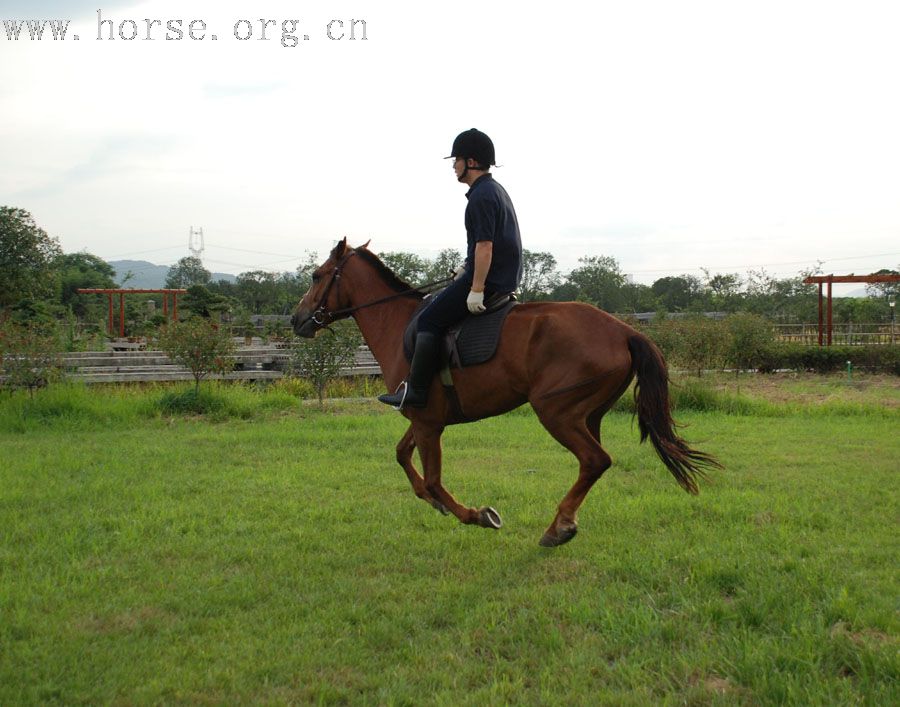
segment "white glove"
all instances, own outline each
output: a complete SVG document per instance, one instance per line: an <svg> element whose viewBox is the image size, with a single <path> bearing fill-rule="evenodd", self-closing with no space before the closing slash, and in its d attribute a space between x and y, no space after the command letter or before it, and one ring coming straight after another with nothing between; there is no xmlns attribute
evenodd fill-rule
<svg viewBox="0 0 900 707"><path fill-rule="evenodd" d="M462 277L465 272L466 267L464 263L454 270L453 275L453 279L454 281L458 280Z"/></svg>
<svg viewBox="0 0 900 707"><path fill-rule="evenodd" d="M471 289L467 298L466 303L469 310L472 314L479 314L484 312L486 308L483 303L484 297L484 292L476 292Z"/></svg>

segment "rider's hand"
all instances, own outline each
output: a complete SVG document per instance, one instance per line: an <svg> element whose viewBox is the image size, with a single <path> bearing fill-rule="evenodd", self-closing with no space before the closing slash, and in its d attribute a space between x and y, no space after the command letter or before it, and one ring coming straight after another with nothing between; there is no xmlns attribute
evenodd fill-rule
<svg viewBox="0 0 900 707"><path fill-rule="evenodd" d="M478 314L483 313L486 309L483 302L484 298L484 292L476 292L471 289L467 298L466 303L469 310L472 314Z"/></svg>
<svg viewBox="0 0 900 707"><path fill-rule="evenodd" d="M452 276L454 281L458 280L462 277L465 272L466 267L464 263L457 268L453 271Z"/></svg>

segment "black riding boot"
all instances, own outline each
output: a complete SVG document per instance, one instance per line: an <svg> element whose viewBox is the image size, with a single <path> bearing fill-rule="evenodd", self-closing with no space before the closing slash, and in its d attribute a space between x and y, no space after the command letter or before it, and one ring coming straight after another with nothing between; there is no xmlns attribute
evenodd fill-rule
<svg viewBox="0 0 900 707"><path fill-rule="evenodd" d="M430 332L419 332L417 336L408 379L402 383L396 392L379 396L378 400L399 409L406 407L424 408L427 403L429 389L438 364L438 347L439 337Z"/></svg>

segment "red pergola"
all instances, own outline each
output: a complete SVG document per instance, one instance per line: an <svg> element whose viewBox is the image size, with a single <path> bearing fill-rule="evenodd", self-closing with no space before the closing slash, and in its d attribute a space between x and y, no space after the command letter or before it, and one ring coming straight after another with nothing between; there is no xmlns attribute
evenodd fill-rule
<svg viewBox="0 0 900 707"><path fill-rule="evenodd" d="M78 289L77 292L81 294L106 294L108 298L109 315L108 324L109 333L112 334L114 329L113 304L113 294L119 294L119 336L124 338L124 298L126 294L163 294L163 314L168 318L168 297L171 293L173 305L172 309L174 322L178 320L177 309L177 295L186 293L187 289Z"/></svg>
<svg viewBox="0 0 900 707"><path fill-rule="evenodd" d="M837 276L832 274L820 276L811 276L804 279L803 284L818 284L818 346L824 345L823 319L823 284L827 284L827 345L832 345L833 320L832 315L832 283L877 283L900 282L900 275L884 274L852 275Z"/></svg>

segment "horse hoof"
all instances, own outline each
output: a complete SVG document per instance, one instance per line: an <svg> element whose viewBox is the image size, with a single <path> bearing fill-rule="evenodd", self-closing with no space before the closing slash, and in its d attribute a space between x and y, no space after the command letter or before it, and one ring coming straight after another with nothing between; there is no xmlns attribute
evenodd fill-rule
<svg viewBox="0 0 900 707"><path fill-rule="evenodd" d="M496 510L490 507L484 507L478 510L478 525L485 528L500 529L502 526L502 521Z"/></svg>
<svg viewBox="0 0 900 707"><path fill-rule="evenodd" d="M577 533L577 526L573 525L562 529L555 535L549 532L545 532L538 544L543 547L555 547L566 543L572 539Z"/></svg>
<svg viewBox="0 0 900 707"><path fill-rule="evenodd" d="M444 505L438 501L432 500L430 502L433 507L443 515L449 515L450 513L448 509Z"/></svg>

